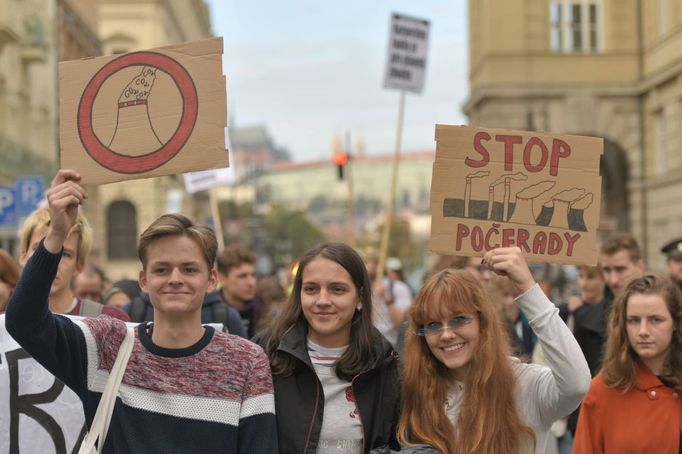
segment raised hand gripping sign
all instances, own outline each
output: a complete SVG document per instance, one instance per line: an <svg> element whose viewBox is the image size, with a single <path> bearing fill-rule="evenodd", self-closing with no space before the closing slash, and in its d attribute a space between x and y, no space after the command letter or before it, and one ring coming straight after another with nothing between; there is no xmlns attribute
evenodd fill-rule
<svg viewBox="0 0 682 454"><path fill-rule="evenodd" d="M61 167L75 169L83 176L83 183L102 183L225 167L228 163L224 140L227 121L225 79L222 73L222 37L144 51L59 63L60 92L60 127Z"/></svg>
<svg viewBox="0 0 682 454"><path fill-rule="evenodd" d="M519 131L488 129L460 126L436 125L437 150L433 171L431 195L432 226L430 247L432 251L448 255L481 256L487 251L498 247L519 246L530 261L595 264L597 259L596 231L599 223L601 184L599 169L600 157L603 152L603 140L599 138Z"/></svg>

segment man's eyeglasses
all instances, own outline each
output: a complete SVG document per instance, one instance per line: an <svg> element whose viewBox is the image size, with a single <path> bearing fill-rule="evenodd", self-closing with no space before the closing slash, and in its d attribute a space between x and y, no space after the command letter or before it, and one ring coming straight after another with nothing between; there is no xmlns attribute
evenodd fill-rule
<svg viewBox="0 0 682 454"><path fill-rule="evenodd" d="M448 321L446 326L439 322L430 322L422 327L417 329L416 334L419 336L428 336L440 334L447 328L452 330L456 330L471 323L475 317L474 315L458 315Z"/></svg>

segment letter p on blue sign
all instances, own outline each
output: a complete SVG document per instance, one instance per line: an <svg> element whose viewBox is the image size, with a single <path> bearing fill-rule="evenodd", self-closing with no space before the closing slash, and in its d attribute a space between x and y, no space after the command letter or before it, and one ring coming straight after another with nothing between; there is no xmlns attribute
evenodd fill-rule
<svg viewBox="0 0 682 454"><path fill-rule="evenodd" d="M33 176L31 177L18 177L16 183L16 201L18 216L27 216L37 208L44 195L45 187L44 179L39 176Z"/></svg>
<svg viewBox="0 0 682 454"><path fill-rule="evenodd" d="M0 185L0 227L16 227L17 222L15 188L14 186Z"/></svg>

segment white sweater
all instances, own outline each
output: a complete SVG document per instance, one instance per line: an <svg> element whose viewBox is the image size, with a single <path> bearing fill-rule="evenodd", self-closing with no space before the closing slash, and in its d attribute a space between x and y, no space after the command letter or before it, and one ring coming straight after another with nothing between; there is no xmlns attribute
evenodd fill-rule
<svg viewBox="0 0 682 454"><path fill-rule="evenodd" d="M544 454L549 437L549 430L554 421L569 414L576 409L589 388L591 380L589 368L581 350L573 335L560 317L558 308L548 299L537 284L515 300L527 318L531 327L536 334L544 352L547 366L523 363L514 358L510 358L517 377L517 405L521 422L531 428L535 434L535 450L530 446L523 447L520 453L529 453ZM463 383L457 382L449 392L446 413L456 426L464 389Z"/></svg>

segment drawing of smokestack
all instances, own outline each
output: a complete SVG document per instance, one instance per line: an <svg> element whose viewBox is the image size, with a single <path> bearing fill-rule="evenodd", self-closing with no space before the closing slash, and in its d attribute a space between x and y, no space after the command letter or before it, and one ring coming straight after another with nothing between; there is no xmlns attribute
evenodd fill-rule
<svg viewBox="0 0 682 454"><path fill-rule="evenodd" d="M516 203L514 212L509 220L510 222L533 225L536 224L536 217L534 205L534 202L536 198L556 185L555 181L543 181L525 188L516 194Z"/></svg>
<svg viewBox="0 0 682 454"><path fill-rule="evenodd" d="M568 213L570 204L583 196L586 190L579 188L572 188L560 192L552 196L551 199L554 208L551 220L549 226L557 228L567 229L569 228L568 217Z"/></svg>
<svg viewBox="0 0 682 454"><path fill-rule="evenodd" d="M469 217L469 205L471 197L471 191L472 179L476 178L481 178L489 176L490 171L479 171L467 175L465 181L464 204L464 217L467 218Z"/></svg>
<svg viewBox="0 0 682 454"><path fill-rule="evenodd" d="M119 96L116 127L108 148L119 153L131 156L138 156L148 154L160 148L163 144L156 134L150 119L148 108L148 101L156 76L156 68L144 66L138 75L133 78L124 88Z"/></svg>
<svg viewBox="0 0 682 454"><path fill-rule="evenodd" d="M510 174L503 174L489 186L489 196L488 219L492 220L492 214L494 202L494 188L498 185L504 183L503 208L502 221L507 221L509 216L508 215L511 196L511 181L526 181L528 176L520 172Z"/></svg>

